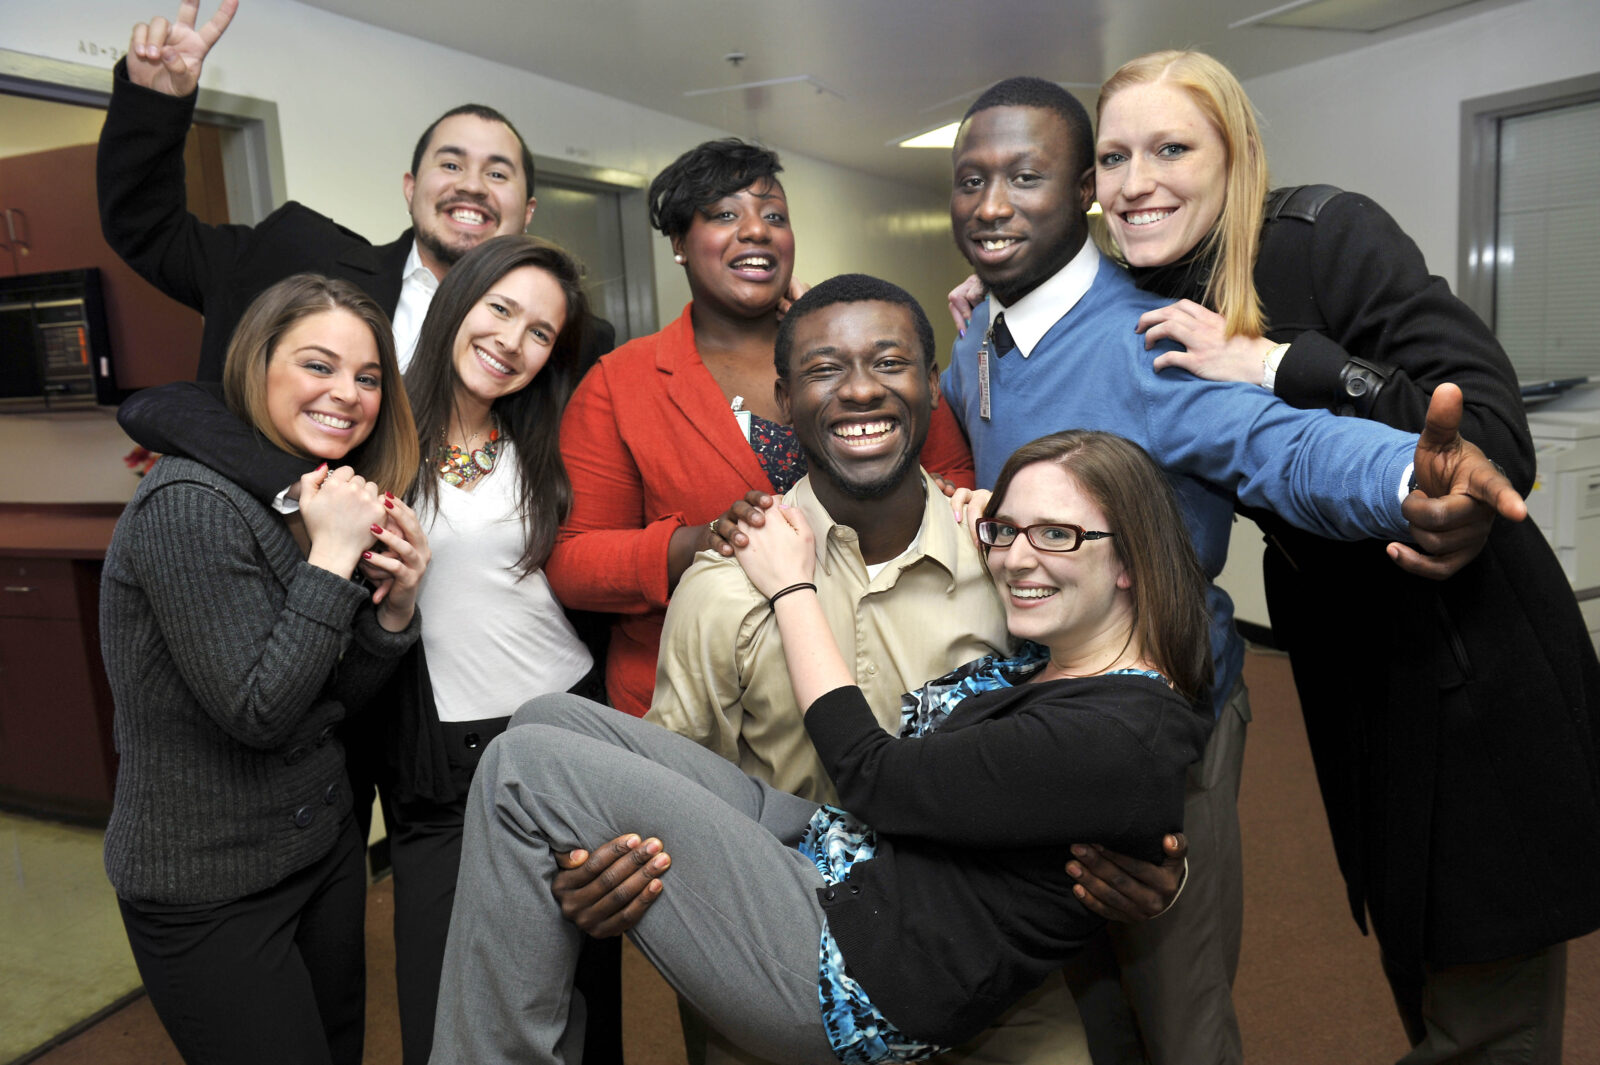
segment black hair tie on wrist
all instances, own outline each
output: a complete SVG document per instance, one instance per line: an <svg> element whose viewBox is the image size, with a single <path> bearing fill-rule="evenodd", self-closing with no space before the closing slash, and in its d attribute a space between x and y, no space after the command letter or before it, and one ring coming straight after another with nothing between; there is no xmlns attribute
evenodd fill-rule
<svg viewBox="0 0 1600 1065"><path fill-rule="evenodd" d="M774 605L780 598L793 592L805 589L816 591L816 584L807 582L800 582L781 589L768 598L769 605Z"/></svg>

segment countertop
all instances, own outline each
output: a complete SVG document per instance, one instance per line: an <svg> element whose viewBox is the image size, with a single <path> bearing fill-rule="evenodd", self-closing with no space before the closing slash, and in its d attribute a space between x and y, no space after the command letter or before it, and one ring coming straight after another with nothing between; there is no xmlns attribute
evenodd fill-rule
<svg viewBox="0 0 1600 1065"><path fill-rule="evenodd" d="M124 507L116 503L0 503L0 555L81 559L103 559L116 522Z"/></svg>

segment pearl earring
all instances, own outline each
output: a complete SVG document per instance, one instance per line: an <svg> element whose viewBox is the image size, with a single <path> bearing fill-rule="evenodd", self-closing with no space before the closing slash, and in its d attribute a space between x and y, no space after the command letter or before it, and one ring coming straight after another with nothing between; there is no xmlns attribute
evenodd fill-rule
<svg viewBox="0 0 1600 1065"><path fill-rule="evenodd" d="M686 257L681 253L674 254L674 259L677 264L682 265L686 263Z"/></svg>

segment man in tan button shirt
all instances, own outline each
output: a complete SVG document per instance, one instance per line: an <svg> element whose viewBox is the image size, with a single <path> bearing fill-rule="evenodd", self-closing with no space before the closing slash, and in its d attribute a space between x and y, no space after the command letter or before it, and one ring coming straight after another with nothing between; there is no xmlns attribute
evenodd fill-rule
<svg viewBox="0 0 1600 1065"><path fill-rule="evenodd" d="M931 327L920 307L903 290L871 278L844 277L825 282L792 309L777 342L778 400L808 457L810 472L784 500L802 509L817 535L818 566L814 579L834 636L885 730L898 731L900 696L958 665L1010 645L1002 607L969 532L955 522L948 501L916 462L938 394ZM705 552L682 578L669 605L649 718L737 762L744 771L814 801L832 801L835 793L805 733L770 608L734 561ZM588 932L613 936L635 923L661 888L654 880L666 867L658 842L625 837L576 858L584 864L556 879L564 911ZM990 1031L940 1061L1065 1065L1090 1061L1077 1013L1062 979L1048 981ZM1180 861L1138 889L1145 917L1172 898ZM748 1059L711 1032L705 1059L714 1065ZM1099 903L1116 905L1091 872L1083 880ZM1104 870L1097 858L1083 863Z"/></svg>
<svg viewBox="0 0 1600 1065"><path fill-rule="evenodd" d="M939 394L931 328L921 308L903 290L875 279L835 278L791 311L777 340L778 401L807 456L810 472L783 500L803 510L817 536L818 566L814 579L834 636L884 729L898 732L900 695L962 663L1011 647L1003 611L979 552L938 487L916 462ZM795 701L773 612L734 561L705 552L679 582L667 611L649 720L687 736L777 787L819 802L835 801L834 789L814 752ZM1063 980L1048 982L975 1042L950 1054L951 1061L1073 1065L1089 1061L1078 1015ZM711 1032L707 1041L707 1065L754 1061Z"/></svg>

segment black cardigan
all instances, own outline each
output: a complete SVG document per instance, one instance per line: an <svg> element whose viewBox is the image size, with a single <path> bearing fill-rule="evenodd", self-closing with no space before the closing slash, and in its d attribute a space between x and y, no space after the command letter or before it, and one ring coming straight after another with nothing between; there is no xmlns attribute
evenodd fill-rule
<svg viewBox="0 0 1600 1065"><path fill-rule="evenodd" d="M878 831L876 855L854 866L846 882L818 892L826 918L851 973L889 1020L916 1039L952 1045L969 1039L1073 954L1104 923L1076 901L1065 868L1072 842L1099 841L1118 851L1159 862L1162 834L1181 829L1186 767L1201 756L1211 726L1210 715L1150 678L1121 675L1044 682L978 694L960 703L936 734L898 741L879 727L857 687L842 688L821 697L806 714L805 725L840 795L840 805Z"/></svg>
<svg viewBox="0 0 1600 1065"><path fill-rule="evenodd" d="M1275 636L1291 657L1332 835L1354 918L1364 930L1368 910L1385 951L1403 963L1460 964L1513 956L1600 928L1600 667L1567 580L1534 523L1498 521L1481 555L1446 583L1409 576L1389 561L1380 542L1336 543L1301 532L1267 514L1251 513L1267 534L1266 588ZM1339 192L1310 220L1285 216L1264 226L1255 277L1273 341L1293 341L1277 374L1277 392L1294 406L1338 408L1345 400L1338 374L1351 355L1393 371L1369 414L1399 429L1419 431L1432 390L1445 380L1461 385L1466 403L1461 432L1502 465L1521 492L1533 483L1533 453L1514 373L1492 332L1426 268L1420 251L1383 210L1362 196ZM1140 285L1173 297L1198 299L1197 274L1134 272Z"/></svg>

